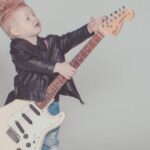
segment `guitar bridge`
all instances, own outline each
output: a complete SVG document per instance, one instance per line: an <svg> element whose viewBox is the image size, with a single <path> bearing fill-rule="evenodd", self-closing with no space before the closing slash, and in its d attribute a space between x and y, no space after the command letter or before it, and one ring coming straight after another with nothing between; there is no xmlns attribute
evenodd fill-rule
<svg viewBox="0 0 150 150"><path fill-rule="evenodd" d="M10 127L7 131L8 136L16 143L19 143L20 139L20 137L12 127Z"/></svg>

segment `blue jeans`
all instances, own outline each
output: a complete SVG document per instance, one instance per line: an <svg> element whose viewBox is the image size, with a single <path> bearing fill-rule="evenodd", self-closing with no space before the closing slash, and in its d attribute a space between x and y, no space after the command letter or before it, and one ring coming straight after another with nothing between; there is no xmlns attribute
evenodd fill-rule
<svg viewBox="0 0 150 150"><path fill-rule="evenodd" d="M49 132L46 136L44 140L43 145L41 150L58 150L59 141L58 139L59 127ZM48 111L51 115L57 115L60 111L59 104L60 103L56 101L54 102L49 106Z"/></svg>

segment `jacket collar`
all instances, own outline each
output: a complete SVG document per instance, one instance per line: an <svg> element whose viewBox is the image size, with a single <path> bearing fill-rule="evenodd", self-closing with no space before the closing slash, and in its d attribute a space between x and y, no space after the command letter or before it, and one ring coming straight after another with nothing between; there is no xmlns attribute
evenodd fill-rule
<svg viewBox="0 0 150 150"><path fill-rule="evenodd" d="M11 53L15 53L16 48L18 50L20 50L25 51L33 55L38 56L40 55L38 54L43 54L41 53L47 49L45 43L44 44L44 40L43 38L38 36L37 41L37 45L35 45L28 41L24 39L18 38L12 39L11 42L10 46L11 50Z"/></svg>

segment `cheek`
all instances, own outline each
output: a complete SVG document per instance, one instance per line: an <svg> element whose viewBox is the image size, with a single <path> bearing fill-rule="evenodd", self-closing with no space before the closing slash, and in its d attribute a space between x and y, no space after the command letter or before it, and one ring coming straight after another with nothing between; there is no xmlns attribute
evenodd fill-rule
<svg viewBox="0 0 150 150"><path fill-rule="evenodd" d="M24 30L22 31L26 33L27 32L32 30L30 29L33 29L31 25L32 24L27 23L23 23L25 24L22 24L21 29Z"/></svg>
<svg viewBox="0 0 150 150"><path fill-rule="evenodd" d="M26 27L30 26L31 23L27 21L23 20L20 24L21 27L24 28L28 28Z"/></svg>

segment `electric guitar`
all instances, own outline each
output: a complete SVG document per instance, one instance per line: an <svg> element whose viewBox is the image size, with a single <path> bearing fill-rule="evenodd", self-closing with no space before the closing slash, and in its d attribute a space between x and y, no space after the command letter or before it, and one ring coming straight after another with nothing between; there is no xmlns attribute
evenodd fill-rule
<svg viewBox="0 0 150 150"><path fill-rule="evenodd" d="M66 83L67 79L61 75L58 75L47 88L47 92L44 100L37 102L27 100L23 100L17 99L7 105L0 108L0 150L41 150L42 146L45 136L48 132L60 126L63 121L66 115L62 112L55 116L50 115L48 112L48 107L54 100L55 96L65 83ZM113 13L108 17L105 18L99 28L99 32L96 32L88 42L81 50L72 60L70 63L74 68L78 68L85 59L89 55L99 42L103 39L105 35L112 35L117 36L120 31L124 22L127 20L131 20L134 16L134 11L130 9L126 9L123 5L123 7Z"/></svg>

